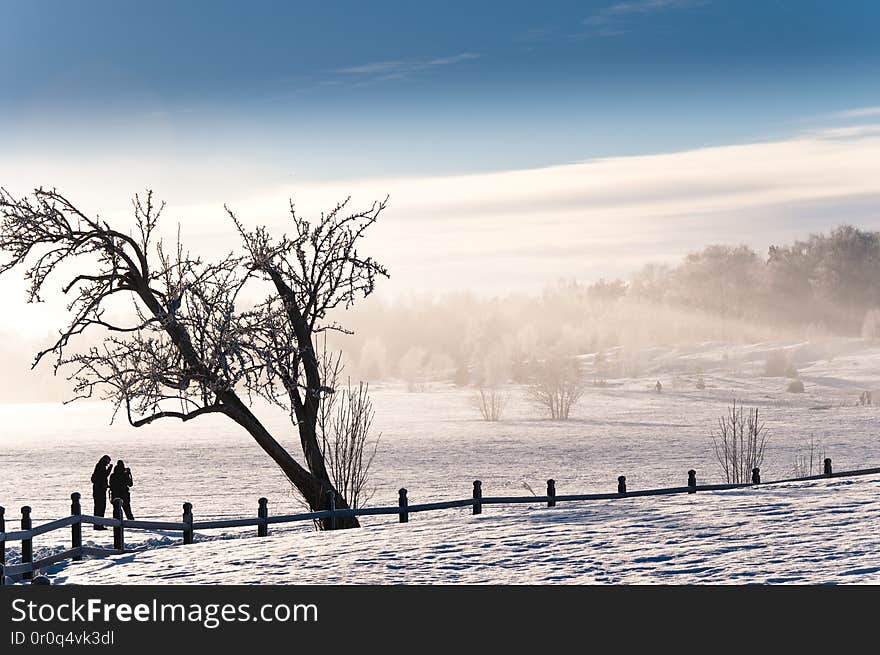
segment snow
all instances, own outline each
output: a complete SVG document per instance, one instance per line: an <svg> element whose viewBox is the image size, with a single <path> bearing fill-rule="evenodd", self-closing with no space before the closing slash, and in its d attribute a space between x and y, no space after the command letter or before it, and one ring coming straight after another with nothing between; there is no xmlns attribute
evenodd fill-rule
<svg viewBox="0 0 880 655"><path fill-rule="evenodd" d="M837 471L880 466L879 406L855 406L861 390L880 390L880 342L855 339L739 344L715 342L647 349L628 355L638 377L609 379L606 386L591 386L567 422L546 421L514 386L503 421L484 423L472 403L474 390L438 383L427 393L409 393L398 384L372 385L377 429L383 433L372 476L376 491L370 505L396 505L398 488L407 487L411 504L470 496L473 480L482 479L484 496L542 494L548 477L557 480L557 494L616 491L617 476L626 475L629 489L683 485L689 468L697 469L699 483L722 482L708 434L734 398L759 409L770 433L762 479L789 477L794 460L812 436L823 444ZM266 562L223 573L226 550L242 548L237 561L257 560L248 537L255 529L202 534L217 541L180 549L162 547L180 540L180 535L127 531L127 543L152 550L122 557L144 564L131 572L201 570L161 561L194 553L217 566L212 576L284 577L284 565L343 567L370 554L377 562L354 565L357 574L333 573L348 581L402 580L394 567L406 565L407 581L490 581L493 574L510 581L539 581L554 575L568 581L666 579L677 581L768 580L853 581L875 578L869 556L848 550L876 533L869 480L727 492L721 505L711 495L564 506L570 521L558 510L491 507L477 519L457 512L413 516L411 525L401 527L386 517L367 517L357 539L310 533L307 523L285 528L285 534L259 540L262 549L276 543L283 566ZM63 406L56 404L0 405L0 505L6 506L7 529L18 529L18 507L32 505L35 525L68 514L71 491L82 492L84 512L91 509L89 475L101 454L124 459L134 473L133 505L136 518L180 520L182 502L193 502L195 521L256 515L258 497L267 496L271 514L294 513L303 509L283 475L245 433L220 417L209 416L184 424L168 420L137 430L120 423L109 427L109 410L96 402ZM776 348L789 351L805 385L806 394L786 394L787 379L762 376L765 358ZM125 567L100 562L72 565L57 574L81 581L88 571L97 581ZM299 442L282 411L267 416L268 427L295 453ZM34 539L36 558L63 549L70 533L64 529ZM811 537L828 517L849 521L847 535ZM757 512L756 498L796 509L791 520ZM810 573L773 560L803 561L800 548L817 562ZM84 529L84 540L109 547L112 533ZM485 551L493 550L498 571L489 571ZM17 544L7 544L8 562L17 561ZM639 537L649 551L655 546L663 552L639 555ZM707 388L695 388L701 370ZM636 558L673 557L644 563ZM664 393L651 390L659 378ZM754 569L755 557L767 565Z"/></svg>
<svg viewBox="0 0 880 655"><path fill-rule="evenodd" d="M374 584L721 583L880 583L880 476L764 486L755 489L604 501L562 503L553 508L534 506L486 506L480 516L457 510L411 515L409 524L386 523L361 529L326 533L290 531L240 539L203 541L189 546L170 546L59 567L54 574L55 583L152 584L165 582L219 584Z"/></svg>

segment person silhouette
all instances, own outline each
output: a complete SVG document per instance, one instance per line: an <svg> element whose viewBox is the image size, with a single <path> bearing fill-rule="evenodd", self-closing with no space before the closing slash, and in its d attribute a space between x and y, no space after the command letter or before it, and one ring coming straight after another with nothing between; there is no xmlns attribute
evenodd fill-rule
<svg viewBox="0 0 880 655"><path fill-rule="evenodd" d="M119 460L109 478L110 500L122 499L122 505L125 515L128 520L134 520L130 503L130 493L129 489L133 486L133 481L130 469L125 467L123 460Z"/></svg>
<svg viewBox="0 0 880 655"><path fill-rule="evenodd" d="M111 459L109 455L104 455L95 466L91 479L93 486L94 512L94 516L102 517L105 515L107 496L108 484L108 477L112 470ZM100 525L93 525L94 530L106 530L106 526Z"/></svg>

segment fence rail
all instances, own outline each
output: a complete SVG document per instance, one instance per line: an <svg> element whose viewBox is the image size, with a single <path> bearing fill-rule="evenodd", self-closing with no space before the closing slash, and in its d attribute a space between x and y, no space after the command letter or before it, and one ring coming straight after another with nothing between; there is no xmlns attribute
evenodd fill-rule
<svg viewBox="0 0 880 655"><path fill-rule="evenodd" d="M124 536L126 528L145 530L181 532L183 544L192 543L194 531L243 527L258 527L257 536L268 536L268 525L329 519L332 528L337 518L379 515L399 515L399 523L407 523L411 513L470 507L473 514L480 514L484 505L543 503L553 508L559 502L606 500L738 489L786 483L880 474L880 468L833 472L831 458L826 458L823 474L761 482L759 469L753 469L751 482L698 485L695 470L688 471L688 485L679 487L627 490L625 476L618 477L618 491L614 493L566 494L557 495L555 480L547 480L547 495L483 497L481 481L474 481L472 497L464 499L409 505L406 488L399 489L399 506L348 509L335 509L333 494L328 494L328 509L288 515L268 516L268 499L259 498L257 517L202 521L193 521L193 505L184 502L182 522L129 520L123 518L122 502L119 498L113 502L113 519L81 514L80 493L71 494L71 515L31 528L30 506L21 507L21 530L5 532L5 508L0 507L0 584L7 584L20 578L32 579L35 572L67 560L79 561L84 557L103 557L126 552ZM33 538L67 527L71 527L71 548L37 560L33 560ZM113 527L113 548L98 548L82 545L82 524ZM6 542L21 542L21 564L6 565Z"/></svg>

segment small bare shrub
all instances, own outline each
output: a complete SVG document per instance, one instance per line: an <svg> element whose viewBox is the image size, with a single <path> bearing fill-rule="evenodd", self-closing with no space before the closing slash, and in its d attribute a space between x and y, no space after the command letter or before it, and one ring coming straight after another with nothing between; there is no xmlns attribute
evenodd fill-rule
<svg viewBox="0 0 880 655"><path fill-rule="evenodd" d="M377 451L381 434L372 439L370 434L375 413L369 395L369 383L359 382L354 387L349 378L346 388L341 391L329 432L324 433L322 447L330 475L337 489L344 494L352 508L360 508L369 502L375 490L368 488L371 466Z"/></svg>
<svg viewBox="0 0 880 655"><path fill-rule="evenodd" d="M504 348L498 346L493 348L479 361L476 372L477 382L477 390L473 400L481 415L483 420L493 422L501 420L505 408L508 400L508 396L503 387L510 375L510 356Z"/></svg>
<svg viewBox="0 0 880 655"><path fill-rule="evenodd" d="M821 441L817 440L814 435L811 435L810 440L795 453L794 459L791 471L792 477L807 477L812 475L816 475L822 472L826 451Z"/></svg>
<svg viewBox="0 0 880 655"><path fill-rule="evenodd" d="M535 363L532 380L527 390L529 396L534 403L544 408L549 413L551 420L567 420L572 406L580 399L585 390L580 363L577 357L556 354L549 356L542 361Z"/></svg>
<svg viewBox="0 0 880 655"><path fill-rule="evenodd" d="M759 422L758 409L754 408L745 411L742 405L735 402L719 420L717 431L713 431L712 436L715 456L724 474L727 483L745 483L751 481L752 468L761 468L768 436L763 422Z"/></svg>
<svg viewBox="0 0 880 655"><path fill-rule="evenodd" d="M483 420L491 422L497 422L501 419L508 400L508 396L502 389L497 386L480 386L473 401L479 410Z"/></svg>
<svg viewBox="0 0 880 655"><path fill-rule="evenodd" d="M328 474L336 488L348 501L351 508L360 508L367 504L375 491L368 488L371 467L377 451L381 434L372 439L371 431L375 413L369 395L369 383L360 382L353 386L350 377L342 388L341 381L343 367L341 353L327 355L325 339L320 365L322 378L327 386L328 393L322 393L317 422L321 450L325 460Z"/></svg>
<svg viewBox="0 0 880 655"><path fill-rule="evenodd" d="M802 381L797 379L790 382L787 387L787 392L794 393L804 393L805 391L804 385Z"/></svg>

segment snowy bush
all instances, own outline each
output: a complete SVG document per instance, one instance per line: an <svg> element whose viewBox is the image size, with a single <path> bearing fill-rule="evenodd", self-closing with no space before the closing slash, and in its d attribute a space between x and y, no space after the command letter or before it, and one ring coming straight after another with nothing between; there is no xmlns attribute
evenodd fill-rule
<svg viewBox="0 0 880 655"><path fill-rule="evenodd" d="M787 387L787 392L792 393L804 393L805 389L802 381L798 379L791 381Z"/></svg>

